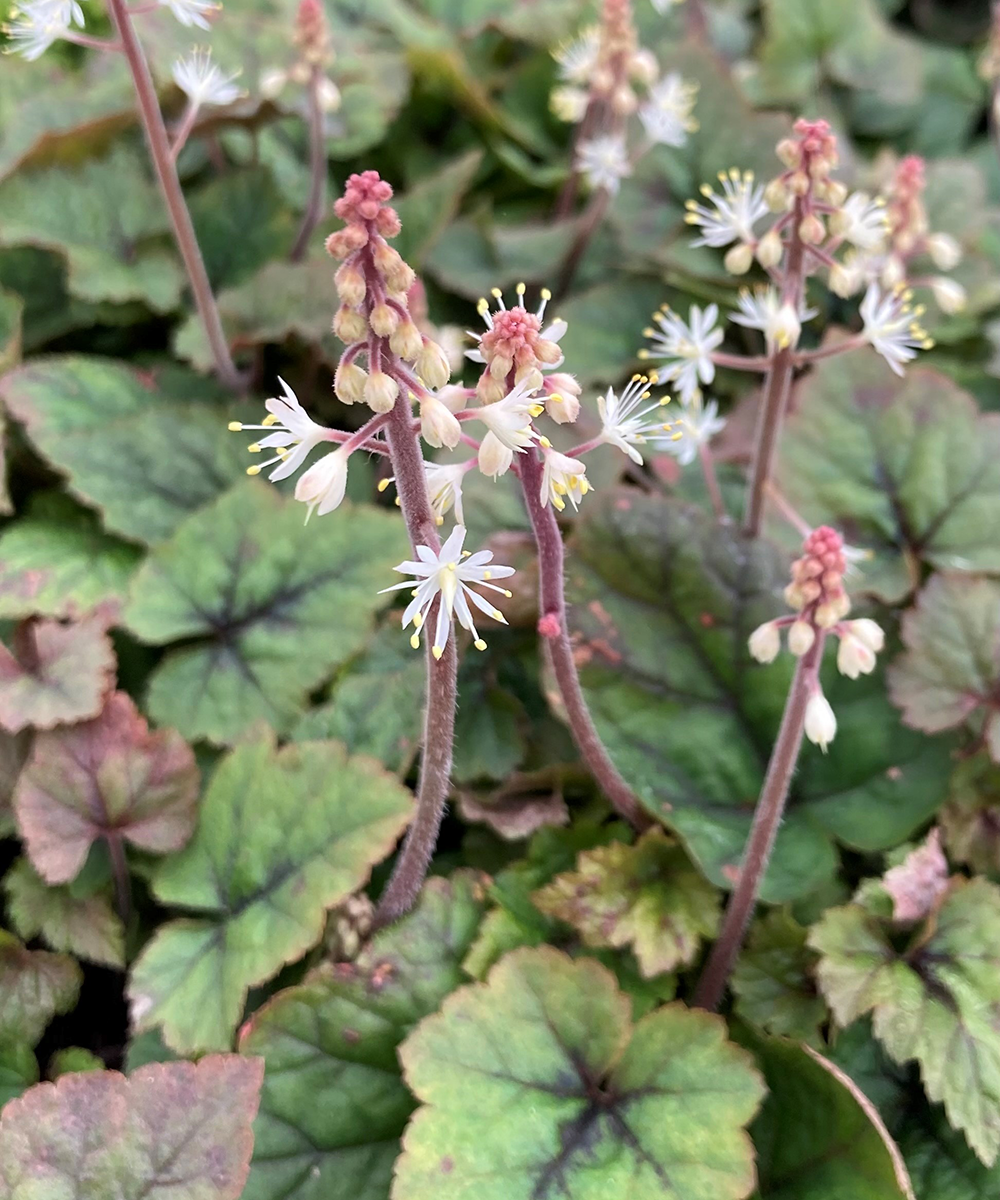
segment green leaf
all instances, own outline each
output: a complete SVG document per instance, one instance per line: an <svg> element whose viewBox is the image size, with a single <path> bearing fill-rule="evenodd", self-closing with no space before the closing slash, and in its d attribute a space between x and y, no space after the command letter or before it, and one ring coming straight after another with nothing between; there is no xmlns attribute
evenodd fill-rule
<svg viewBox="0 0 1000 1200"><path fill-rule="evenodd" d="M137 549L103 532L96 515L57 491L33 494L24 515L0 532L0 618L24 617L35 613L63 618L79 616L104 601L123 601L129 581L142 555Z"/></svg>
<svg viewBox="0 0 1000 1200"><path fill-rule="evenodd" d="M178 307L185 276L163 236L169 231L169 222L159 191L150 177L145 155L139 150L119 146L102 161L88 161L73 171L59 166L15 175L0 186L0 201L5 217L0 233L0 244L11 247L28 245L57 251L67 259L69 294L91 302L140 300L159 313Z"/></svg>
<svg viewBox="0 0 1000 1200"><path fill-rule="evenodd" d="M24 304L21 298L12 292L0 289L0 374L14 367L21 357L22 332L22 321Z"/></svg>
<svg viewBox="0 0 1000 1200"><path fill-rule="evenodd" d="M121 968L125 965L125 931L120 918L115 912L106 891L78 898L67 886L48 886L26 858L20 858L9 870L3 878L7 917L15 930L25 941L40 936L53 950L62 951L104 965Z"/></svg>
<svg viewBox="0 0 1000 1200"><path fill-rule="evenodd" d="M581 853L575 871L557 876L553 882L533 894L532 899L542 913L567 922L580 932L586 945L601 947L632 946L643 975L649 977L691 964L699 953L702 940L716 935L720 913L719 895L691 865L683 850L660 830L653 827L634 845L616 842Z"/></svg>
<svg viewBox="0 0 1000 1200"><path fill-rule="evenodd" d="M31 362L0 379L0 396L13 416L22 423L39 452L69 476L71 491L82 501L101 509L107 529L138 541L155 541L168 536L185 516L219 494L245 473L245 449L228 432L219 412L203 402L216 395L210 383L174 369L157 379L107 359L74 356L60 356Z"/></svg>
<svg viewBox="0 0 1000 1200"><path fill-rule="evenodd" d="M769 1095L751 1129L757 1153L761 1200L916 1200L903 1158L873 1104L841 1069L813 1049L773 1038L753 1040L750 1044L765 1075Z"/></svg>
<svg viewBox="0 0 1000 1200"><path fill-rule="evenodd" d="M424 887L414 911L399 923L377 934L354 963L325 964L313 971L303 984L280 992L251 1018L240 1037L241 1053L262 1056L266 1067L261 1107L255 1127L254 1158L244 1200L386 1200L400 1137L415 1104L400 1075L395 1048L415 1023L437 1009L442 999L467 979L460 965L478 926L483 910L483 887L477 875L459 871L447 879L431 878Z"/></svg>
<svg viewBox="0 0 1000 1200"><path fill-rule="evenodd" d="M74 960L64 955L26 949L18 939L4 930L0 930L0 1042L22 1041L32 1047L39 1041L46 1027L56 1014L68 1012L75 1005L82 980L82 972Z"/></svg>
<svg viewBox="0 0 1000 1200"><path fill-rule="evenodd" d="M746 1053L727 1042L721 1019L674 1003L631 1024L629 1003L608 971L590 959L572 960L550 947L514 951L493 969L486 982L458 990L411 1035L399 1051L406 1079L422 1105L409 1124L396 1170L392 1200L449 1199L474 1193L483 1200L517 1200L554 1195L629 1196L635 1200L711 1196L716 1200L740 1200L754 1185L752 1150L743 1127L756 1111L764 1088Z"/></svg>
<svg viewBox="0 0 1000 1200"><path fill-rule="evenodd" d="M454 758L452 776L457 783L467 783L480 779L504 780L516 770L526 755L526 741L523 730L528 723L523 706L511 693L490 683L476 663L470 660L459 677L459 694L463 697L456 716Z"/></svg>
<svg viewBox="0 0 1000 1200"><path fill-rule="evenodd" d="M25 1042L0 1042L0 1111L11 1100L20 1095L39 1079L38 1063L32 1049Z"/></svg>
<svg viewBox="0 0 1000 1200"><path fill-rule="evenodd" d="M47 1073L50 1079L54 1080L65 1074L86 1072L101 1071L105 1070L105 1064L102 1059L88 1049L80 1047L68 1047L55 1052L49 1061Z"/></svg>
<svg viewBox="0 0 1000 1200"><path fill-rule="evenodd" d="M306 712L292 729L291 736L296 741L336 739L348 746L352 753L373 755L394 773L405 774L419 747L426 671L423 660L399 634L398 624L391 622L378 630L371 645L335 682L331 697L327 702Z"/></svg>
<svg viewBox="0 0 1000 1200"><path fill-rule="evenodd" d="M958 763L951 777L947 802L941 810L939 819L949 857L952 861L969 864L975 872L987 874L1000 871L1000 767L992 763L984 752Z"/></svg>
<svg viewBox="0 0 1000 1200"><path fill-rule="evenodd" d="M978 1200L995 1195L1000 1187L1000 1166L986 1167L971 1153L961 1133L950 1128L938 1110L934 1113L918 1113L913 1115L900 1130L898 1140L919 1200Z"/></svg>
<svg viewBox="0 0 1000 1200"><path fill-rule="evenodd" d="M234 1055L213 1055L194 1063L153 1064L142 1068L128 1078L110 1071L65 1075L55 1083L34 1087L4 1110L0 1123L0 1189L6 1194L44 1199L71 1196L92 1200L113 1196L145 1197L149 1200L237 1200L245 1182L252 1146L251 1124L258 1102L263 1064Z"/></svg>
<svg viewBox="0 0 1000 1200"><path fill-rule="evenodd" d="M295 960L322 938L325 912L365 883L372 866L387 855L410 817L411 794L370 759L349 759L339 743L300 743L275 751L272 739L262 735L225 757L216 769L202 802L197 832L184 851L164 861L153 877L152 888L160 902L198 912L200 916L162 924L135 965L128 988L135 1031L162 1025L166 1043L181 1054L227 1046L242 1013L248 988L269 979L284 964Z"/></svg>
<svg viewBox="0 0 1000 1200"><path fill-rule="evenodd" d="M936 732L971 721L981 727L991 758L1000 763L1000 712L997 705L997 689L1000 678L1000 583L985 579L972 579L955 574L933 576L920 595L916 606L905 614L901 633L907 650L892 666L889 677L891 699L902 709L906 724L926 732Z"/></svg>
<svg viewBox="0 0 1000 1200"><path fill-rule="evenodd" d="M127 693L115 692L95 720L36 735L30 757L19 778L14 799L17 821L31 862L49 884L69 883L79 873L94 842L100 838L124 840L148 852L162 854L180 849L189 838L195 824L200 777L191 748L173 729L151 732Z"/></svg>
<svg viewBox="0 0 1000 1200"><path fill-rule="evenodd" d="M483 158L483 150L473 149L430 175L424 177L394 202L402 224L402 230L394 245L399 254L417 271L421 270L426 256L454 219L462 200L478 170Z"/></svg>
<svg viewBox="0 0 1000 1200"><path fill-rule="evenodd" d="M28 726L45 729L94 717L100 712L106 695L114 684L115 655L106 631L106 616L99 611L83 620L69 625L47 620L25 622L15 630L11 649L0 644L0 727L15 734Z"/></svg>
<svg viewBox="0 0 1000 1200"><path fill-rule="evenodd" d="M782 435L776 479L781 491L810 524L832 523L851 544L874 550L875 560L861 567L860 587L891 603L900 601L917 583L919 560L939 569L1000 571L1000 415L980 415L974 400L944 376L926 368L915 368L899 381L872 351L863 351L824 361L798 385L796 400Z"/></svg>
<svg viewBox="0 0 1000 1200"><path fill-rule="evenodd" d="M302 505L282 498L272 487L259 481L246 481L182 523L171 540L154 550L137 573L124 622L141 641L159 646L184 638L185 646L168 653L151 678L147 707L158 722L173 725L189 738L203 737L217 743L233 742L262 718L281 732L288 730L304 706L307 694L331 674L335 666L365 645L374 614L386 601L376 593L391 577L392 566L407 554L404 524L393 513L347 505L306 527Z"/></svg>
<svg viewBox="0 0 1000 1200"><path fill-rule="evenodd" d="M980 877L971 881L956 877L938 912L903 952L897 951L889 937L891 922L858 903L828 910L810 934L810 945L821 953L818 981L838 1023L844 1026L870 1010L875 1034L895 1061L918 1060L925 1092L932 1101L943 1102L951 1125L962 1130L975 1153L988 1166L995 1164L1000 1148L1000 968L1000 889Z"/></svg>
<svg viewBox="0 0 1000 1200"><path fill-rule="evenodd" d="M826 1019L826 1005L818 994L813 976L815 956L807 947L807 930L786 912L777 910L759 919L753 927L732 975L731 985L736 997L735 1012L752 1026L771 1034L786 1036L816 1046L821 1045L819 1029Z"/></svg>
<svg viewBox="0 0 1000 1200"><path fill-rule="evenodd" d="M219 176L191 194L189 204L197 238L213 288L235 285L267 264L269 260L286 256L295 238L297 218L285 203L270 170L262 166L250 166Z"/></svg>
<svg viewBox="0 0 1000 1200"><path fill-rule="evenodd" d="M568 220L552 224L495 224L484 217L476 219L460 218L451 224L447 238L440 239L426 258L426 271L447 289L472 300L488 294L493 287L510 287L520 281L551 285L560 265L576 234L576 221Z"/></svg>
<svg viewBox="0 0 1000 1200"><path fill-rule="evenodd" d="M751 661L745 642L755 626L784 612L780 593L788 572L773 547L762 541L748 542L732 528L676 501L627 491L604 491L584 508L570 555L567 592L583 686L598 730L618 768L648 810L677 833L710 881L729 886L740 860L784 704L792 665L789 655L764 668ZM911 834L937 807L949 766L949 748L902 728L876 677L856 682L833 676L832 662L828 692L842 729L826 757L810 746L804 747L787 812L762 889L766 900L777 903L806 895L831 878L836 864L830 836L862 849L887 849Z"/></svg>

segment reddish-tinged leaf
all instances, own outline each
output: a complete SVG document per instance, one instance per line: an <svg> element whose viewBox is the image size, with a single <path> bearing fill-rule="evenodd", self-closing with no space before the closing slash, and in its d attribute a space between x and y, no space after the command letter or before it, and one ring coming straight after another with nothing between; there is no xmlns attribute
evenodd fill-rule
<svg viewBox="0 0 1000 1200"><path fill-rule="evenodd" d="M15 733L29 726L45 729L95 716L100 712L103 697L113 684L115 661L114 651L106 632L106 620L102 614L96 612L82 621L70 625L51 620L25 623L17 629L12 649L0 644L0 727Z"/></svg>
<svg viewBox="0 0 1000 1200"><path fill-rule="evenodd" d="M251 1124L257 1110L263 1067L261 1060L232 1055L210 1055L196 1064L181 1062L150 1064L127 1078L113 1071L65 1075L54 1084L39 1084L8 1105L0 1118L0 1195L50 1200L70 1196L81 1200L237 1200L246 1180L252 1148Z"/></svg>
<svg viewBox="0 0 1000 1200"><path fill-rule="evenodd" d="M82 978L78 965L68 956L26 949L18 939L0 929L0 1042L24 1042L32 1046L36 1044L53 1016L69 1010L75 1004Z"/></svg>
<svg viewBox="0 0 1000 1200"><path fill-rule="evenodd" d="M180 848L189 838L195 822L199 775L191 749L175 730L150 731L127 694L118 691L109 700L102 714L91 722L37 735L30 760L20 776L14 799L15 813L33 865L49 883L66 883L77 875L93 842L101 836L119 836L148 851L162 853Z"/></svg>

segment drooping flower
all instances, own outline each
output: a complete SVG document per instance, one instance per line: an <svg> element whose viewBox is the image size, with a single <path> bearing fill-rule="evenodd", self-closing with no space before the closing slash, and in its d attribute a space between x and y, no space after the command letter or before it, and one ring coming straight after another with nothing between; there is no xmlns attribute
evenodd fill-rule
<svg viewBox="0 0 1000 1200"><path fill-rule="evenodd" d="M769 286L753 290L742 288L738 299L740 313L731 315L733 322L749 328L756 328L764 333L769 351L793 347L797 344L801 331L801 323L815 316L817 310L803 308L797 313L791 304L783 300L775 287Z"/></svg>
<svg viewBox="0 0 1000 1200"><path fill-rule="evenodd" d="M718 305L710 304L704 310L696 305L691 306L688 323L666 306L652 316L661 332L650 328L644 331L653 344L641 357L654 357L662 360L666 379L676 382L679 396L682 402L688 402L699 392L701 384L710 385L715 377L715 368L711 355L724 338L724 330L716 327L718 316Z"/></svg>
<svg viewBox="0 0 1000 1200"><path fill-rule="evenodd" d="M80 6L75 0L26 0L13 10L11 23L3 27L10 41L10 52L19 54L28 61L35 61L55 42L65 37L74 23L82 28L84 24L84 15Z"/></svg>
<svg viewBox="0 0 1000 1200"><path fill-rule="evenodd" d="M538 435L531 425L532 419L540 415L544 408L533 396L533 390L526 382L517 385L502 399L492 404L483 405L475 410L477 419L487 426L489 433L507 449L513 453L521 453L537 439Z"/></svg>
<svg viewBox="0 0 1000 1200"><path fill-rule="evenodd" d="M481 550L463 559L463 546L468 531L458 524L437 554L427 546L416 546L418 561L404 561L394 568L398 572L415 577L382 590L381 594L416 587L414 595L401 617L404 630L412 623L416 630L410 641L415 649L419 646L420 631L435 599L441 597L431 651L436 659L441 657L447 644L454 618L473 635L476 649L486 649L486 643L479 637L469 603L481 612L505 624L503 613L470 586L487 589L509 597L510 592L489 581L512 576L515 568L492 565L493 553Z"/></svg>
<svg viewBox="0 0 1000 1200"><path fill-rule="evenodd" d="M344 447L340 447L317 460L297 481L294 494L295 499L307 504L307 522L315 510L321 517L336 509L342 502L345 494L347 481L349 453Z"/></svg>
<svg viewBox="0 0 1000 1200"><path fill-rule="evenodd" d="M647 135L653 143L681 147L687 142L688 134L697 128L697 123L692 117L698 85L686 83L678 72L671 72L651 87L646 102L639 108L638 115Z"/></svg>
<svg viewBox="0 0 1000 1200"><path fill-rule="evenodd" d="M922 309L912 309L909 303L911 294L901 286L885 294L878 283L873 282L869 286L860 306L863 328L862 335L885 360L894 373L900 376L904 374L903 365L916 357L917 349L931 349L933 342L918 322Z"/></svg>
<svg viewBox="0 0 1000 1200"><path fill-rule="evenodd" d="M836 737L837 723L835 713L818 684L806 704L805 721L805 733L809 740L818 746L825 754L828 744Z"/></svg>
<svg viewBox="0 0 1000 1200"><path fill-rule="evenodd" d="M196 48L187 57L178 59L173 65L172 74L177 85L185 94L194 107L198 108L205 104L224 106L231 104L241 95L241 89L233 84L239 72L226 75L211 59L211 50L206 48Z"/></svg>
<svg viewBox="0 0 1000 1200"><path fill-rule="evenodd" d="M708 445L713 437L725 427L726 420L718 416L718 404L714 399L705 404L699 396L681 409L674 424L675 432L671 441L665 448L683 466L693 462L701 448Z"/></svg>
<svg viewBox="0 0 1000 1200"><path fill-rule="evenodd" d="M312 421L305 412L292 389L279 377L284 396L267 399L264 404L269 414L259 426L234 421L229 424L229 431L268 430L267 436L249 446L251 454L270 448L277 450L276 457L248 468L247 474L256 475L277 461L281 464L268 477L273 481L284 479L298 470L314 447L324 441L332 440L329 429Z"/></svg>
<svg viewBox="0 0 1000 1200"><path fill-rule="evenodd" d="M208 31L211 27L207 16L216 12L223 6L215 0L159 0L160 6L169 8L173 16L183 25L189 27L194 26Z"/></svg>
<svg viewBox="0 0 1000 1200"><path fill-rule="evenodd" d="M568 498L574 509L578 508L580 502L591 488L585 474L586 468L583 462L549 448L543 451L543 476L540 492L540 499L543 507L551 503L557 510L562 511L565 507L565 498Z"/></svg>
<svg viewBox="0 0 1000 1200"><path fill-rule="evenodd" d="M776 658L781 648L780 623L773 621L769 621L757 627L751 634L748 640L748 646L751 656L757 661L763 664L769 664Z"/></svg>
<svg viewBox="0 0 1000 1200"><path fill-rule="evenodd" d="M581 141L577 149L575 167L585 178L590 188L594 190L605 190L614 196L619 190L622 179L630 175L631 171L624 134L605 134Z"/></svg>
<svg viewBox="0 0 1000 1200"><path fill-rule="evenodd" d="M856 679L861 674L870 674L876 667L876 655L884 647L884 633L879 625L870 618L842 622L838 630L840 637L837 659L838 670L849 678Z"/></svg>
<svg viewBox="0 0 1000 1200"><path fill-rule="evenodd" d="M651 396L648 386L659 382L656 376L634 375L620 393L609 387L605 396L597 398L598 408L602 423L601 440L618 447L639 465L643 463L642 453L635 447L648 443L657 448L681 435L674 432L673 423L662 420L662 408L669 403L669 395L646 405Z"/></svg>
<svg viewBox="0 0 1000 1200"><path fill-rule="evenodd" d="M738 242L751 245L756 239L754 227L757 221L769 211L764 199L764 186L755 183L753 172L740 172L734 168L727 172L720 172L718 177L723 189L721 195L708 185L703 185L700 190L709 203L705 205L693 200L687 201L686 223L701 227L701 236L691 245L719 248Z"/></svg>
<svg viewBox="0 0 1000 1200"><path fill-rule="evenodd" d="M437 524L442 524L447 513L454 508L457 525L464 525L462 487L465 474L475 463L474 459L465 463L455 464L438 464L425 461L424 466L428 496Z"/></svg>
<svg viewBox="0 0 1000 1200"><path fill-rule="evenodd" d="M883 247L889 232L889 223L884 200L873 199L863 192L854 192L830 218L830 229L833 234L844 239L864 252L873 253L880 251Z"/></svg>
<svg viewBox="0 0 1000 1200"><path fill-rule="evenodd" d="M445 446L452 448L457 445L461 437L461 426L458 420L444 403L435 396L428 394L420 402L421 435L428 444L435 447Z"/></svg>
<svg viewBox="0 0 1000 1200"><path fill-rule="evenodd" d="M584 89L570 85L555 87L550 94L549 105L551 111L557 119L572 124L577 124L582 119L586 112L589 101L589 94Z"/></svg>

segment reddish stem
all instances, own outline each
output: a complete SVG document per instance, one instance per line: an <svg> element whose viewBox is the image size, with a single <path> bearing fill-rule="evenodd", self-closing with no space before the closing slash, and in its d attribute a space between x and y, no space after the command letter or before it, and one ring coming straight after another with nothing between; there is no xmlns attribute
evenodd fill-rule
<svg viewBox="0 0 1000 1200"><path fill-rule="evenodd" d="M310 160L310 191L306 210L289 257L291 262L300 262L305 255L312 234L321 219L325 203L327 179L327 164L323 113L320 101L320 88L323 78L323 68L317 64L312 66L308 87L308 117Z"/></svg>

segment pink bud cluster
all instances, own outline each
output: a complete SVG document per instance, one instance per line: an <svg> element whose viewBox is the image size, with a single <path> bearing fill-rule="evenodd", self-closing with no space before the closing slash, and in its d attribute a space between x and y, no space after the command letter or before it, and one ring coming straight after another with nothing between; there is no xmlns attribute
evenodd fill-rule
<svg viewBox="0 0 1000 1200"><path fill-rule="evenodd" d="M600 46L596 65L591 80L591 98L607 104L611 111L618 116L627 116L638 108L638 99L632 85L632 79L647 85L656 78L658 70L655 58L651 53L639 48L630 0L604 0L601 24Z"/></svg>
<svg viewBox="0 0 1000 1200"><path fill-rule="evenodd" d="M799 620L819 628L830 629L850 611L850 601L843 586L843 576L846 566L841 535L830 527L822 526L813 531L804 542L802 556L793 562L791 570L792 581L785 590L785 598L790 607L800 610Z"/></svg>
<svg viewBox="0 0 1000 1200"><path fill-rule="evenodd" d="M528 312L521 303L509 309L502 309L492 315L492 326L480 339L479 348L486 366L477 386L477 394L484 403L492 403L502 398L508 391L507 381L510 373L514 371L514 383L525 383L530 390L537 390L543 383L542 369L560 363L562 355L557 343L542 336L541 314Z"/></svg>
<svg viewBox="0 0 1000 1200"><path fill-rule="evenodd" d="M343 261L334 276L341 304L334 317L333 330L347 345L335 375L335 390L339 399L348 404L364 401L377 413L390 411L394 404L401 384L423 393L423 381L432 388L446 385L451 367L443 350L420 332L410 314L407 294L415 281L415 274L389 242L401 230L398 214L389 204L393 188L372 170L350 176L343 195L334 205L335 212L346 224L325 242L330 255ZM355 360L363 353L368 360L367 372ZM412 364L415 377L404 364Z"/></svg>

